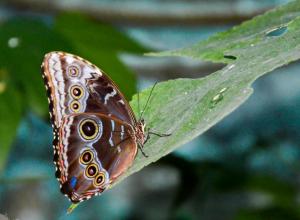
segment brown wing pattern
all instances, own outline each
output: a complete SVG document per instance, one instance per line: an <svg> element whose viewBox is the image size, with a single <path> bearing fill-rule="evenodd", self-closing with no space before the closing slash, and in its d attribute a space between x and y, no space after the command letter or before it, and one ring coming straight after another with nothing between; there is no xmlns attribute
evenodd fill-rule
<svg viewBox="0 0 300 220"><path fill-rule="evenodd" d="M69 114L75 113L92 112L107 114L133 125L136 123L134 115L131 108L126 100L117 87L105 73L94 65L80 57L70 54L62 52L52 52L45 55L44 61L42 67L43 76L45 80L45 84L48 94L50 105L50 112L53 124L56 128L60 127L63 117Z"/></svg>
<svg viewBox="0 0 300 220"><path fill-rule="evenodd" d="M49 102L50 116L53 127L54 139L53 143L54 153L54 162L56 165L56 175L61 185L61 191L69 197L71 201L75 203L89 198L102 192L131 165L137 152L137 145L133 127L137 124L131 108L117 87L105 73L89 62L77 56L62 52L52 52L45 55L44 61L42 65L42 71ZM97 130L97 136L88 136Z"/></svg>
<svg viewBox="0 0 300 220"><path fill-rule="evenodd" d="M59 148L58 164L61 169L60 182L62 186L62 190L74 203L89 198L89 196L100 193L105 189L131 165L137 152L137 148L131 125L124 123L117 119L100 114L85 113L83 114L72 114L65 117L59 132L61 139L58 144ZM94 184L98 173L103 173L105 179L104 183L98 186ZM88 170L91 165L96 166L97 172L89 177ZM72 187L71 180L75 178L77 182ZM86 152L90 152L91 157L85 155ZM85 160L83 158L91 158Z"/></svg>

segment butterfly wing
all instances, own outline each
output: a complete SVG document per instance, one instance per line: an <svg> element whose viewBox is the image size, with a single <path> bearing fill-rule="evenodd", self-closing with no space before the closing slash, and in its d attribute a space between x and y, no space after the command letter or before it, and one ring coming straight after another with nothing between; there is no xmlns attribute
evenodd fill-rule
<svg viewBox="0 0 300 220"><path fill-rule="evenodd" d="M48 97L51 121L53 125L54 135L53 147L54 149L54 162L56 165L56 176L60 182L62 192L68 196L73 203L78 202L100 193L108 186L130 166L133 161L137 151L137 146L134 134L133 127L136 123L134 115L131 108L117 87L107 75L93 64L77 56L62 52L52 52L45 55L44 61L42 65L42 70ZM90 119L91 124L95 120L99 130L98 136L90 140L85 139L79 129L80 123L85 119ZM87 176L86 170L94 171L92 169L88 169L89 163L85 164L79 162L85 158L89 158L92 157L93 164L96 164L103 183L94 185L96 177L91 178ZM87 154L84 150L89 150Z"/></svg>
<svg viewBox="0 0 300 220"><path fill-rule="evenodd" d="M58 154L57 163L59 169L57 173L61 184L61 191L68 196L73 203L79 202L90 198L91 196L100 194L104 190L130 167L137 152L137 147L132 126L117 119L102 114L86 113L76 113L64 117L59 133L60 140L58 143L58 150L61 154Z"/></svg>
<svg viewBox="0 0 300 220"><path fill-rule="evenodd" d="M86 60L78 56L62 52L51 52L46 54L42 65L43 76L48 94L50 109L50 114L52 122L56 128L59 128L62 122L63 117L69 114L76 113L91 112L102 113L114 117L130 124L134 125L136 121L132 110L128 103L118 88L104 72Z"/></svg>

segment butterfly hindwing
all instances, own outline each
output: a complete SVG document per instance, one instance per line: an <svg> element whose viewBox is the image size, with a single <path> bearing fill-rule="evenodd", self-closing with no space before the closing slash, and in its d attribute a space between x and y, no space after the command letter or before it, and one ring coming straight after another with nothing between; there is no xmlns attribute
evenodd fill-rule
<svg viewBox="0 0 300 220"><path fill-rule="evenodd" d="M57 159L57 163L61 170L60 177L60 181L63 193L68 195L72 202L78 202L86 199L93 195L97 195L103 191L131 165L137 152L136 142L134 140L132 127L119 120L102 114L90 113L85 113L81 114L76 113L64 117L61 128L59 130L59 156ZM103 183L99 184L96 181L100 174Z"/></svg>

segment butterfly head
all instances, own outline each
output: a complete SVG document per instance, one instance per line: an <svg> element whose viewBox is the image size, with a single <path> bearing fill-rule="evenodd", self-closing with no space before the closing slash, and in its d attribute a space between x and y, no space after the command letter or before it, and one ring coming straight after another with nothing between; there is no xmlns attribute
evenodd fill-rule
<svg viewBox="0 0 300 220"><path fill-rule="evenodd" d="M138 144L141 144L139 145L143 146L146 140L146 136L145 129L146 125L144 119L142 118L141 120L137 122L136 129L136 136Z"/></svg>

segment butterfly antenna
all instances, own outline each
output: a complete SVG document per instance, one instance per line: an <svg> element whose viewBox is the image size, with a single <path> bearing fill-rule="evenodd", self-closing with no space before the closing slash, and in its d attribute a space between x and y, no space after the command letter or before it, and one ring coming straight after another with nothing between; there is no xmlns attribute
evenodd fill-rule
<svg viewBox="0 0 300 220"><path fill-rule="evenodd" d="M137 95L138 105L138 109L139 119L141 119L140 105L140 95L138 91Z"/></svg>
<svg viewBox="0 0 300 220"><path fill-rule="evenodd" d="M157 84L157 81L153 86L151 90L145 105L140 116L140 120L141 120L145 111L147 107L152 94L154 89Z"/></svg>

